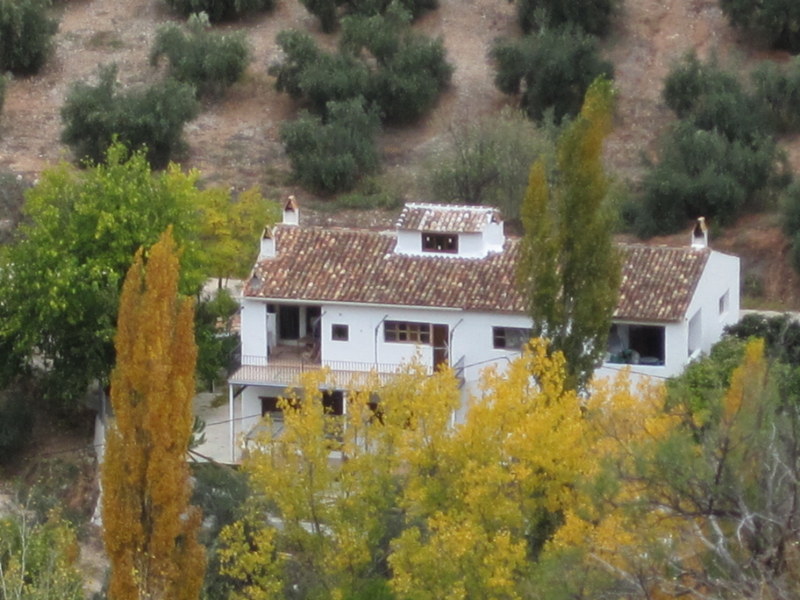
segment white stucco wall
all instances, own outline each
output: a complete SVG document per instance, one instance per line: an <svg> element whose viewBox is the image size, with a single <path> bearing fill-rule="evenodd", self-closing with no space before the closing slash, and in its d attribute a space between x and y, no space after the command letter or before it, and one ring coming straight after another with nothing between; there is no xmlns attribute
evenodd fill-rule
<svg viewBox="0 0 800 600"><path fill-rule="evenodd" d="M411 361L415 356L425 365L433 365L433 345L385 341L383 325L386 320L415 322L448 325L450 341L449 353L451 364L464 357L464 365L471 365L465 371L465 379L476 379L481 368L490 362L503 361L518 353L493 348L492 326L530 327L530 320L523 315L476 313L457 310L369 306L324 305L322 315L322 361L352 361L364 364L366 369L371 364L398 364ZM349 330L349 341L335 341L330 338L333 324L347 325Z"/></svg>
<svg viewBox="0 0 800 600"><path fill-rule="evenodd" d="M665 362L664 366L630 365L630 370L634 380L641 376L646 376L658 379L676 376L682 372L688 362L697 358L703 353L709 352L712 346L721 338L724 328L738 321L740 301L740 262L738 257L712 251L685 315L679 322L665 323ZM699 311L700 316L699 347L690 355L689 350L689 324ZM605 364L595 372L595 378L616 376L625 365ZM729 295L724 310L720 313L720 300L724 294ZM649 323L637 323L644 325Z"/></svg>
<svg viewBox="0 0 800 600"><path fill-rule="evenodd" d="M243 361L248 357L267 357L267 302L258 299L242 298L241 303L241 325L240 329L241 345L241 350Z"/></svg>

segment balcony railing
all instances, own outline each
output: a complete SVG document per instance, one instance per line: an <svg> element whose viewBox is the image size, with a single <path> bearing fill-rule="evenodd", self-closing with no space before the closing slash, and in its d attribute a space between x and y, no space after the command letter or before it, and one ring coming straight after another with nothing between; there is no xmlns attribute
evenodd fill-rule
<svg viewBox="0 0 800 600"><path fill-rule="evenodd" d="M328 384L334 387L350 387L370 383L370 377L376 377L378 384L384 384L402 369L401 364L372 363L349 361L318 361L296 357L292 360L284 358L274 360L261 356L242 355L241 365L228 380L232 383L237 384L292 386L299 385L303 374L325 368L329 371ZM431 374L432 370L428 368L425 373Z"/></svg>

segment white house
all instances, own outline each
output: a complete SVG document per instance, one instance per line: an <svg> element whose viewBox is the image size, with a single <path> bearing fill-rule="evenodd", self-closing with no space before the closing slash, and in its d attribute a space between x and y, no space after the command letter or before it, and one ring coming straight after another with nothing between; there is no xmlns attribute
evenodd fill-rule
<svg viewBox="0 0 800 600"><path fill-rule="evenodd" d="M331 371L328 399L334 412L346 411L342 392L371 370L387 378L403 363L417 358L432 371L440 364L452 365L464 383L465 392L476 392L481 370L491 363L503 364L517 355L529 335L531 323L515 282L519 240L505 236L498 210L490 208L452 205L406 204L393 232L300 226L297 205L290 199L285 208L283 223L263 233L259 258L243 290L241 301L242 366L229 379L231 439L240 431L247 431L265 413L275 410L276 398L297 384L301 372L325 366ZM709 249L704 226L693 233L692 244L685 247L622 245L623 277L605 362L596 376L609 375L629 363L634 374L662 377L674 376L694 357L718 340L724 327L737 321L739 305L739 259Z"/></svg>

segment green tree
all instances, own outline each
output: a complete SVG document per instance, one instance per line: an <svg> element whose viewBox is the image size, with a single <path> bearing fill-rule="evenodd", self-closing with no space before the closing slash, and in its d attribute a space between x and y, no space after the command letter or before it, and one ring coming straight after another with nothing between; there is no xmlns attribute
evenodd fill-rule
<svg viewBox="0 0 800 600"><path fill-rule="evenodd" d="M351 15L343 19L340 49L336 54L321 51L309 34L295 31L282 31L277 39L286 57L282 61L271 66L269 72L276 77L276 88L310 104L310 108L327 120L329 102L346 102L363 96L367 106L375 106L383 122L408 122L418 118L432 107L450 80L453 68L447 61L442 39L434 39L412 33L409 25L412 15L399 5L392 3L385 13L371 16Z"/></svg>
<svg viewBox="0 0 800 600"><path fill-rule="evenodd" d="M517 0L518 21L524 32L545 30L564 25L578 26L589 34L603 35L607 33L618 4L617 0Z"/></svg>
<svg viewBox="0 0 800 600"><path fill-rule="evenodd" d="M783 0L762 0L757 2L752 0L720 0L720 6L732 24L758 36L774 47L787 50L793 53L800 51L800 5L794 2L787 2Z"/></svg>
<svg viewBox="0 0 800 600"><path fill-rule="evenodd" d="M680 119L660 139L659 159L644 176L642 204L635 219L637 232L643 236L674 232L699 215L712 218L723 224L733 222L744 210L761 207L788 183L787 168L773 137L772 123L777 117L775 111L765 104L765 93L750 94L733 74L724 71L712 60L704 64L690 53L675 65L665 81L664 100Z"/></svg>
<svg viewBox="0 0 800 600"><path fill-rule="evenodd" d="M297 121L284 123L281 129L281 137L292 164L294 175L303 185L320 192L331 193L351 189L362 175L374 172L378 166L378 159L375 147L375 136L379 127L379 119L374 111L365 109L363 99L357 98L343 102L330 102L327 109L329 116L324 122L319 116L303 113Z"/></svg>
<svg viewBox="0 0 800 600"><path fill-rule="evenodd" d="M113 341L121 283L137 247L154 243L165 228L171 224L182 249L181 290L186 293L195 293L208 273L208 258L198 241L203 215L202 208L216 192L197 189L198 172L183 173L176 167L153 175L143 152L130 153L119 143L109 149L105 162L81 171L65 163L42 172L41 181L28 192L24 210L26 217L19 229L19 237L0 258L0 346L8 349L7 360L26 363L34 356L41 358L47 385L45 395L62 408L71 408L82 397L89 382L95 380L106 386L113 361Z"/></svg>
<svg viewBox="0 0 800 600"><path fill-rule="evenodd" d="M524 196L532 163L542 155L552 151L552 134L530 122L521 111L505 110L498 115L475 120L460 121L451 125L444 145L433 152L428 161L425 182L425 193L430 194L435 202L490 205L500 208L506 221L519 219L521 200Z"/></svg>
<svg viewBox="0 0 800 600"><path fill-rule="evenodd" d="M52 44L52 37L58 29L58 23L48 15L50 0L4 0L0 5L0 74L8 71L21 74L29 74L37 72L41 67L49 54Z"/></svg>
<svg viewBox="0 0 800 600"><path fill-rule="evenodd" d="M271 10L274 5L274 0L166 0L167 4L174 10L187 17L202 12L207 14L209 19L212 23L237 19L245 15L257 12Z"/></svg>
<svg viewBox="0 0 800 600"><path fill-rule="evenodd" d="M132 149L145 148L149 162L156 168L166 166L173 154L183 149L183 125L197 115L199 105L195 97L195 89L190 85L170 79L149 86L120 90L116 78L116 65L100 68L97 85L80 82L73 82L61 111L61 116L64 127L61 136L62 141L71 147L79 160L89 159L96 162L102 160L109 146L117 139Z"/></svg>
<svg viewBox="0 0 800 600"><path fill-rule="evenodd" d="M169 75L179 81L193 85L200 95L218 95L241 78L250 60L250 47L246 38L242 32L222 33L209 31L207 19L204 14L199 15L195 14L189 18L187 30L173 24L163 26L158 29L150 55L151 64L157 64L161 57L166 57L169 65Z"/></svg>
<svg viewBox="0 0 800 600"><path fill-rule="evenodd" d="M587 415L599 425L596 452L601 467L587 487L593 499L590 510L567 515L568 524L557 533L553 548L583 548L586 568L603 571L615 581L616 595L624 597L671 598L766 598L787 600L798 595L800 557L794 547L800 485L795 475L798 458L798 429L797 393L781 385L782 367L764 360L764 341L752 339L740 351L738 365L730 369L730 357L724 356L718 370L727 373L724 386L716 376L706 380L693 378L692 398L705 397L705 406L684 401L685 386L671 387L666 403L629 413L641 415L634 423L611 402L587 404Z"/></svg>
<svg viewBox="0 0 800 600"><path fill-rule="evenodd" d="M419 118L433 106L441 93L449 83L453 68L447 61L443 40L413 33L410 29L411 14L398 4L392 4L385 14L369 16L356 15L348 17L343 21L341 45L342 50L359 57L372 56L377 62L377 67L372 74L365 97L379 107L382 119L386 122L399 123L412 121Z"/></svg>
<svg viewBox="0 0 800 600"><path fill-rule="evenodd" d="M178 296L179 266L176 247L169 229L149 251L145 268L142 249L137 252L122 289L117 330L115 338L116 364L111 377L111 398L113 417L107 430L102 476L103 538L111 565L109 597L115 600L198 599L205 567L204 551L197 538L202 518L199 510L189 505L191 489L186 458L192 427L192 402L197 349L193 337L194 310L191 300Z"/></svg>
<svg viewBox="0 0 800 600"><path fill-rule="evenodd" d="M75 529L56 512L52 512L42 521L25 508L14 505L9 512L0 518L0 600L44 600L55 598L66 600L84 600L83 581L77 562L79 550Z"/></svg>
<svg viewBox="0 0 800 600"><path fill-rule="evenodd" d="M580 114L561 136L557 146L554 172L549 176L542 158L532 166L529 184L521 211L525 232L522 240L519 279L533 322L533 334L550 340L554 349L565 353L570 386L585 387L605 351L612 313L616 304L620 278L620 259L612 240L612 219L605 204L610 184L602 163L602 143L610 129L613 107L613 89L610 81L598 78L589 89Z"/></svg>
<svg viewBox="0 0 800 600"><path fill-rule="evenodd" d="M499 39L492 47L490 55L496 66L495 85L505 94L520 95L520 105L532 120L541 121L548 111L552 111L554 119L558 123L566 116L572 117L578 113L589 85L598 77L613 77L613 66L600 58L597 48L595 38L572 26L563 26L545 30L519 39Z"/></svg>

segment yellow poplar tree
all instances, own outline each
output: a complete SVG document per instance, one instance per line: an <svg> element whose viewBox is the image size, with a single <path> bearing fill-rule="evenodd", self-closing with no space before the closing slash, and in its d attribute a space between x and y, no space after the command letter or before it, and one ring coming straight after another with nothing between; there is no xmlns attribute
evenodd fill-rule
<svg viewBox="0 0 800 600"><path fill-rule="evenodd" d="M189 505L190 487L186 454L192 427L191 399L193 395L196 352L193 330L194 309L191 300L178 297L179 266L172 234L169 228L151 249L146 264L141 248L137 253L122 288L115 346L117 360L111 379L111 398L113 418L107 432L102 478L103 494L103 537L112 568L108 596L113 600L188 600L198 598L203 579L205 564L204 550L196 538L201 519L200 511Z"/></svg>
<svg viewBox="0 0 800 600"><path fill-rule="evenodd" d="M580 113L559 138L553 173L548 173L542 158L532 166L528 187L520 211L525 233L521 241L519 271L520 286L528 302L534 336L548 338L553 349L563 352L566 358L567 382L571 387L584 388L604 353L621 279L620 256L612 241L613 222L605 204L610 185L602 163L603 142L612 125L614 91L610 80L598 78L587 91Z"/></svg>

